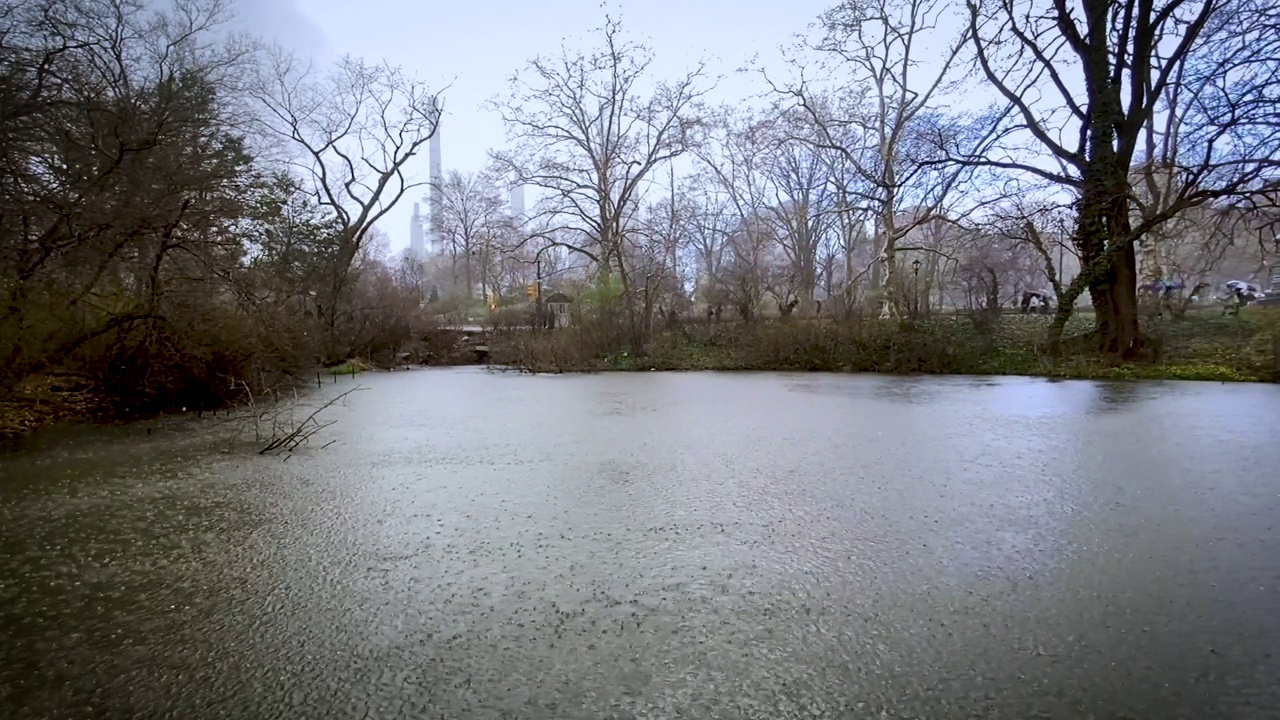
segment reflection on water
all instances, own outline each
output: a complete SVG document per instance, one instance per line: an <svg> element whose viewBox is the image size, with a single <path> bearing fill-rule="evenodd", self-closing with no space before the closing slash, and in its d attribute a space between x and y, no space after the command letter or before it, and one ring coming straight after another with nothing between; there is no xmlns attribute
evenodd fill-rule
<svg viewBox="0 0 1280 720"><path fill-rule="evenodd" d="M332 447L282 460L229 450L209 420L171 419L154 427L67 432L0 461L0 717L450 717L597 718L603 717L1262 718L1280 709L1280 525L1279 393L1272 387L1174 383L1117 385L1029 380L645 373L575 377L524 377L460 370L378 374L333 415Z"/></svg>

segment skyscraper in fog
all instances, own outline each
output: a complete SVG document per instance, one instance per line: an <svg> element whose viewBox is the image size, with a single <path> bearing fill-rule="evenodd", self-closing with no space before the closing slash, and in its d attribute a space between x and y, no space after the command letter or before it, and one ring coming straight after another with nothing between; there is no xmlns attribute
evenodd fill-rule
<svg viewBox="0 0 1280 720"><path fill-rule="evenodd" d="M430 172L428 240L430 244L430 254L436 254L443 251L443 221L442 214L444 177L442 169L441 146L441 132L439 120L434 133L429 142L430 156L429 164Z"/></svg>
<svg viewBox="0 0 1280 720"><path fill-rule="evenodd" d="M421 215L420 208L420 204L415 202L413 206L413 213L411 218L410 231L410 241L409 248L413 256L420 261L425 258L424 227L425 217Z"/></svg>
<svg viewBox="0 0 1280 720"><path fill-rule="evenodd" d="M443 231L442 212L443 196L442 189L443 179L440 130L438 125L429 142L429 185L427 193L423 198L427 205L427 214L422 213L421 203L414 203L412 216L410 220L410 250L420 261L443 251Z"/></svg>
<svg viewBox="0 0 1280 720"><path fill-rule="evenodd" d="M515 218L519 219L523 219L525 214L525 194L523 185L517 185L511 189L509 196L509 206L511 215Z"/></svg>

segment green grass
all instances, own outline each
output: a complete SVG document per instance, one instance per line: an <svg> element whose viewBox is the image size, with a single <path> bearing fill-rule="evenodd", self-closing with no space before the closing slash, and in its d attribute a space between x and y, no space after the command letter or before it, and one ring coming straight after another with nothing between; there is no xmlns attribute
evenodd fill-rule
<svg viewBox="0 0 1280 720"><path fill-rule="evenodd" d="M333 366L328 369L331 375L349 375L353 376L368 369L364 364L354 360L349 360L339 365Z"/></svg>

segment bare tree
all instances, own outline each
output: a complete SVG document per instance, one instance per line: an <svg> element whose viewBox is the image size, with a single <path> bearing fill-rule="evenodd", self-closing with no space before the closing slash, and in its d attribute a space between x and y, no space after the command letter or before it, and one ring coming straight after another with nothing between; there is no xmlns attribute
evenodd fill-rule
<svg viewBox="0 0 1280 720"><path fill-rule="evenodd" d="M707 304L713 313L724 265L729 252L728 240L740 223L740 217L728 193L722 189L717 178L704 171L687 178L681 196L686 204L687 243L684 250L691 257L687 265L694 269L693 285L696 298Z"/></svg>
<svg viewBox="0 0 1280 720"><path fill-rule="evenodd" d="M440 209L439 227L451 255L454 271L455 286L461 287L463 296L469 299L473 296L477 278L481 281L481 293L486 293L484 268L498 246L504 240L510 225L506 203L493 179L483 174L464 174L451 170L439 187Z"/></svg>
<svg viewBox="0 0 1280 720"><path fill-rule="evenodd" d="M767 231L772 200L769 181L770 155L779 143L773 118L723 107L703 128L704 134L695 150L703 173L715 190L709 192L702 219L704 227L699 236L705 265L710 267L713 260L718 260L724 270L731 265L733 278L721 277L713 278L713 286L735 288L733 302L745 319L753 316L763 284L763 253L773 234Z"/></svg>
<svg viewBox="0 0 1280 720"><path fill-rule="evenodd" d="M756 319L761 301L767 288L770 265L770 250L775 247L768 228L761 224L748 222L743 224L728 239L728 254L723 265L717 288L718 292L737 312L741 320L749 323Z"/></svg>
<svg viewBox="0 0 1280 720"><path fill-rule="evenodd" d="M337 219L341 228L321 309L329 329L335 328L343 297L349 286L349 272L371 228L411 189L423 184L412 180L405 171L409 162L417 156L437 130L442 107L439 95L400 69L386 64L371 64L346 56L324 73L277 47L269 53L253 93L260 107L260 128L282 142L294 171L307 180L320 205Z"/></svg>
<svg viewBox="0 0 1280 720"><path fill-rule="evenodd" d="M847 212L865 211L873 220L878 251L874 271L879 289L882 317L896 315L900 308L890 289L897 284L897 244L915 223L925 222L941 211L968 174L963 168L938 166L933 146L936 135L973 147L981 147L987 139L983 132L973 133L959 117L946 115L944 102L959 85L958 61L968 34L955 35L946 28L955 13L952 5L942 0L872 0L868 2L845 1L821 15L821 37L811 46L824 58L823 73L837 78L844 87L838 92L825 92L800 69L799 81L783 85L770 82L774 90L791 99L809 119L813 130L800 138L841 156L846 166L855 171L861 183L842 183L840 206ZM900 227L903 209L914 209L912 222ZM926 57L934 61L931 71L921 67Z"/></svg>
<svg viewBox="0 0 1280 720"><path fill-rule="evenodd" d="M773 195L768 211L770 219L775 226L775 234L788 266L785 270L777 267L771 275L780 309L800 306L803 312L811 312L817 282L819 250L824 238L833 225L837 209L830 176L830 165L813 144L796 141L787 137L779 141L769 154L767 165L768 183ZM804 119L790 112L781 122L786 123Z"/></svg>
<svg viewBox="0 0 1280 720"><path fill-rule="evenodd" d="M428 282L423 259L410 248L406 248L403 252L399 254L391 268L394 274L396 283L406 288L418 307L430 302L433 289Z"/></svg>
<svg viewBox="0 0 1280 720"><path fill-rule="evenodd" d="M371 249L373 211L356 223L364 232L349 233L357 213L335 213L333 197L378 189L374 171L381 156L358 141L372 137L375 119L395 120L391 104L348 118L350 127L315 143L327 165L308 165L289 131L263 138L259 95L257 46L222 32L223 0L0 0L0 218L0 397L20 396L32 375L74 375L76 385L117 413L220 407L249 392L274 392L320 359L326 305L336 260L343 257L347 289L339 338L352 350L390 355L406 337L421 294L400 283ZM342 80L322 96L310 82L289 87L276 128L288 125L306 142L319 138L317 127L332 127L352 84ZM277 140L291 151L292 164L281 163L269 151ZM392 145L408 137L388 132ZM338 176L349 169L348 185Z"/></svg>
<svg viewBox="0 0 1280 720"><path fill-rule="evenodd" d="M1177 164L1188 154L1184 141L1194 153L1202 149L1206 129L1204 112L1222 104L1212 100L1222 79L1204 71L1217 69L1219 62L1192 63L1188 60L1178 67L1180 81L1166 85L1155 114L1143 129L1142 163L1130 174L1133 182L1132 223L1140 225L1145 218L1168 215L1168 219L1154 226L1135 240L1138 276L1146 287L1181 283L1198 288L1235 245L1247 246L1247 242L1236 243L1238 235L1246 234L1275 207L1275 198L1268 193L1230 192L1225 199L1205 201L1203 205L1187 202L1189 176ZM1209 43L1217 46L1210 55L1236 56L1233 46L1224 49L1210 28ZM1186 302L1174 307L1175 313L1185 312ZM1237 58L1253 65L1258 57ZM1250 92L1267 92L1267 88L1246 88Z"/></svg>
<svg viewBox="0 0 1280 720"><path fill-rule="evenodd" d="M964 159L972 162L1016 171L1055 182L1078 197L1073 241L1085 268L1069 286L1049 335L1056 346L1077 296L1088 288L1096 315L1096 337L1100 351L1133 358L1144 344L1138 324L1136 242L1189 206L1251 190L1275 168L1280 134L1275 132L1277 29L1275 4L1236 0L1172 0L1154 4L1137 0L1082 0L1077 9L1062 0L969 0L969 33L983 76L1016 111L1007 125L1002 153ZM1138 203L1132 171L1146 143L1149 162L1170 169L1174 181L1154 206ZM1152 157L1153 123L1177 125L1177 145ZM1030 139L1039 156L1023 147Z"/></svg>
<svg viewBox="0 0 1280 720"><path fill-rule="evenodd" d="M897 252L910 260L911 276L900 275L898 293L904 297L910 297L913 316L926 315L949 304L948 281L956 272L966 245L975 239L975 235L942 214L933 214L930 220L920 221L910 212L904 212L899 222L900 226L912 228L899 241Z"/></svg>
<svg viewBox="0 0 1280 720"><path fill-rule="evenodd" d="M970 239L970 248L963 255L956 272L960 297L955 299L957 306L967 309L990 313L998 312L1003 305L1003 294L1006 290L1006 281L1011 253L1005 243L1003 247L998 237L991 237L981 232L973 232Z"/></svg>
<svg viewBox="0 0 1280 720"><path fill-rule="evenodd" d="M1073 208L1047 193L1036 193L1029 185L1015 185L1019 191L992 207L985 216L973 224L974 237L982 239L990 247L974 246L970 251L988 262L1001 273L1004 301L1018 299L1022 292L1052 293L1056 306L1074 302L1079 297L1068 293L1070 284L1077 275L1078 259L1069 241Z"/></svg>
<svg viewBox="0 0 1280 720"><path fill-rule="evenodd" d="M655 311L663 316L669 324L673 324L676 311L684 306L686 297L680 266L684 248L692 241L692 228L689 223L690 204L677 197L672 176L671 196L648 204L643 209L636 231L628 235L629 266L633 268L642 321L651 330Z"/></svg>
<svg viewBox="0 0 1280 720"><path fill-rule="evenodd" d="M646 181L657 168L690 150L697 121L696 104L705 91L704 68L700 65L673 83L659 82L648 88L652 53L643 45L624 41L619 23L608 17L601 32L604 45L585 54L563 51L558 58L534 58L524 72L512 78L510 95L493 104L507 125L511 150L493 155L496 167L519 183L542 189L544 198L533 219L541 228L536 235L588 257L603 276L617 272L625 301L631 303L633 283L624 252L629 220L637 215ZM576 233L578 240L564 239L564 230ZM640 331L639 316L633 316L633 330Z"/></svg>
<svg viewBox="0 0 1280 720"><path fill-rule="evenodd" d="M842 317L848 318L856 309L861 299L858 291L868 271L878 271L876 239L871 234L871 210L865 200L870 184L844 153L827 151L821 153L828 166L828 182L831 188L832 220L826 251L825 290L829 301L839 302Z"/></svg>

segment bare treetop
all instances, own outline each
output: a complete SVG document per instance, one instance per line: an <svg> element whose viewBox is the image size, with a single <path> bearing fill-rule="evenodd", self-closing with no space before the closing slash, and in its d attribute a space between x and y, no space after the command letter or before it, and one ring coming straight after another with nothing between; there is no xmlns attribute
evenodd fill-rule
<svg viewBox="0 0 1280 720"><path fill-rule="evenodd" d="M606 266L618 260L624 219L635 215L645 179L656 168L688 151L694 140L692 130L697 126L696 103L706 93L705 72L701 64L674 82L654 81L648 76L653 54L646 46L624 40L619 23L609 18L602 31L603 45L586 53L563 50L558 57L537 57L511 79L510 95L491 104L507 126L511 150L493 155L496 166L518 183L542 189L545 199L537 216L549 228L577 227L588 234L574 247Z"/></svg>
<svg viewBox="0 0 1280 720"><path fill-rule="evenodd" d="M347 56L324 72L277 47L271 50L256 95L264 111L260 121L263 128L286 145L296 171L310 181L319 198L349 227L367 227L381 218L408 190L426 184L412 179L405 170L409 161L420 153L437 130L442 110L440 95L399 68L384 62L373 64Z"/></svg>
<svg viewBox="0 0 1280 720"><path fill-rule="evenodd" d="M900 307L895 288L898 243L917 228L949 212L964 195L958 191L973 176L962 167L940 163L939 145L955 142L975 151L989 146L991 123L984 117L965 117L947 107L964 79L961 58L968 32L958 27L959 16L952 4L936 0L845 1L820 16L818 38L809 45L819 56L816 66L826 80L814 81L812 71L802 62L794 63L798 78L786 84L767 79L775 92L805 119L792 137L826 153L841 212L868 216L875 225L876 249L872 272L879 288L882 316L897 315Z"/></svg>
<svg viewBox="0 0 1280 720"><path fill-rule="evenodd" d="M265 61L253 95L260 108L259 123L268 136L277 140L293 173L306 180L319 205L336 219L341 228L332 259L331 282L320 305L330 331L335 327L342 296L351 289L350 272L374 225L390 211L410 189L426 184L407 175L407 164L424 149L438 128L442 109L440 96L421 82L388 63L371 64L346 56L324 73L287 52L274 47Z"/></svg>
<svg viewBox="0 0 1280 720"><path fill-rule="evenodd" d="M1019 120L1006 128L1010 160L997 164L1076 187L1104 123L1118 159L1126 166L1153 161L1179 166L1188 176L1185 184L1211 196L1251 189L1277 167L1275 153L1280 144L1275 115L1278 39L1277 10L1249 0L1171 0L1151 5L1124 0L1086 0L1077 7L1063 0L996 0L977 2L969 1L970 25L978 66L997 92L1014 107ZM1037 154L1047 150L1058 170L1027 158L1028 149ZM1022 138L1035 138L1029 149Z"/></svg>

